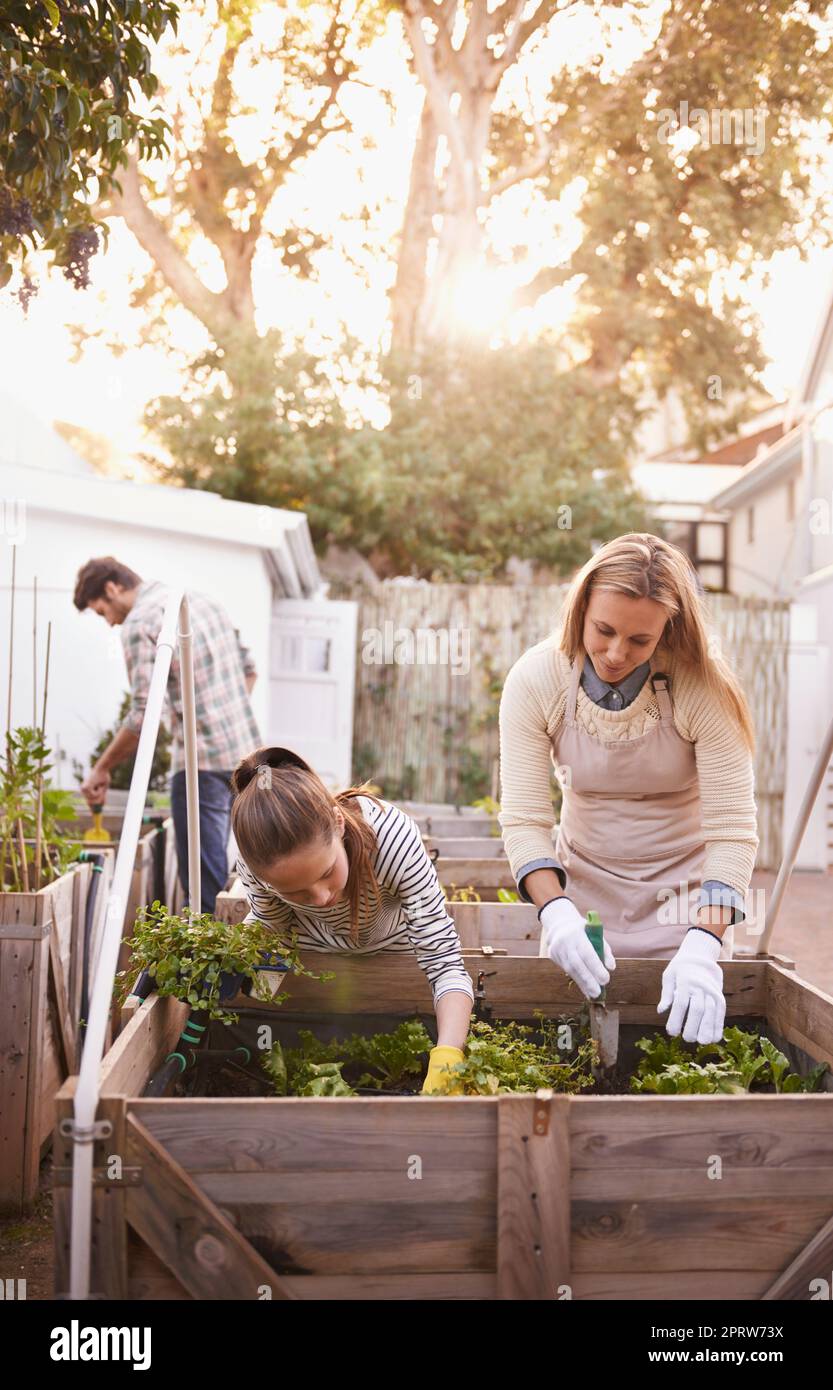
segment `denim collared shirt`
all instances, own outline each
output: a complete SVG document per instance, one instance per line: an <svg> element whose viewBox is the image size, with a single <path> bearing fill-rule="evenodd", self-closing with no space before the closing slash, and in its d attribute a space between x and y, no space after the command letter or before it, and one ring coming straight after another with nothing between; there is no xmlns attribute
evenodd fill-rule
<svg viewBox="0 0 833 1390"><path fill-rule="evenodd" d="M650 673L650 662L643 663L616 685L611 685L599 677L590 659L586 656L580 683L588 697L601 708L612 710L626 709L638 695ZM708 880L701 885L700 906L724 906L732 908L732 923L742 921L745 915L743 911L743 898L737 890L717 880ZM519 895L524 902L533 901L524 887L523 878L531 871L542 868L553 868L557 873L562 889L566 889L566 872L555 858L540 858L523 865L516 876Z"/></svg>

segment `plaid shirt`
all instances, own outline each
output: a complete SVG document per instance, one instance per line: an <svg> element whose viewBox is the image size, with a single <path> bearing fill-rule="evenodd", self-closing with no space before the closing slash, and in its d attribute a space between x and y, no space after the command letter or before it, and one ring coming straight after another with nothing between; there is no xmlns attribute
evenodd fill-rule
<svg viewBox="0 0 833 1390"><path fill-rule="evenodd" d="M241 759L263 743L253 712L243 676L255 673L255 662L222 606L205 595L189 590L195 694L198 769L230 772ZM132 694L131 706L122 726L138 736L142 726L155 656L169 590L161 581L145 581L139 585L133 605L121 626L121 637ZM172 775L185 766L180 661L177 645L172 656L167 687L168 704L173 714Z"/></svg>

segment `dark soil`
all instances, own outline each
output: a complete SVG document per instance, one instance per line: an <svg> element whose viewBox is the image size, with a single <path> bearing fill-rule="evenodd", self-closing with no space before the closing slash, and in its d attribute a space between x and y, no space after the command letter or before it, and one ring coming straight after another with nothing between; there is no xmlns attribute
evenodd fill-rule
<svg viewBox="0 0 833 1390"><path fill-rule="evenodd" d="M31 1210L23 1214L0 1217L0 1279L25 1280L25 1296L27 1300L51 1300L54 1296L54 1253L52 1223L52 1158L48 1155L41 1163L38 1197Z"/></svg>

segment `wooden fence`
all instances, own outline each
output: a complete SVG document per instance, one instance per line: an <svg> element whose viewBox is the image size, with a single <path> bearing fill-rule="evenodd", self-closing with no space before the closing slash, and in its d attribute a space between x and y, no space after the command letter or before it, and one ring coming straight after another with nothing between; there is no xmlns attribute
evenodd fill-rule
<svg viewBox="0 0 833 1390"><path fill-rule="evenodd" d="M411 799L468 804L484 794L499 798L498 708L504 679L517 657L556 628L566 586L430 584L385 583L374 593L354 588L352 595L359 603L353 778L372 778L391 800ZM780 861L786 747L789 604L775 600L710 594L708 600L714 641L739 676L751 705L757 735L756 780L760 843L757 867L775 869ZM558 805L558 787L553 776L554 805Z"/></svg>

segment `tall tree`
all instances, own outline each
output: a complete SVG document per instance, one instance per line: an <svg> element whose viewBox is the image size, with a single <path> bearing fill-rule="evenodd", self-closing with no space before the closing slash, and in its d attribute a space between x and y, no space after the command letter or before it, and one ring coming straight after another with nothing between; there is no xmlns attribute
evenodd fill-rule
<svg viewBox="0 0 833 1390"><path fill-rule="evenodd" d="M628 375L663 393L672 382L681 390L694 437L702 444L732 423L718 401L741 401L763 364L754 318L719 280L720 274L749 274L781 248L831 241L830 199L819 175L825 150L813 155L802 136L830 114L833 58L825 29L829 0L670 0L661 14L654 0L621 5L579 0L400 0L399 7L425 97L403 230L392 312L394 347L412 349L462 330L451 312L457 284L490 254L484 221L506 190L526 182L532 195L552 201L578 186L581 239L573 253L532 273L516 295L514 306L534 304L556 285L577 287L579 314L572 330L576 358L602 384ZM546 63L553 76L546 99L534 110L521 82ZM637 19L642 30L639 57L619 71L622 27ZM595 25L596 41L581 60L571 26L577 19Z"/></svg>
<svg viewBox="0 0 833 1390"><path fill-rule="evenodd" d="M182 304L202 322L216 346L227 349L226 370L235 379L235 345L256 334L253 266L259 246L267 245L277 252L284 267L303 275L311 274L314 254L324 243L321 235L291 221L280 233L269 228L267 214L277 194L329 136L351 128L340 96L357 71L356 53L381 20L376 6L361 0L338 0L330 6L294 5L272 10L273 18L282 15L281 35L274 46L260 37L257 22L267 8L253 0L221 0L189 6L189 36L170 52L173 60L185 58L188 64L177 85L163 90L173 130L173 156L154 170L145 169L135 153L128 161L119 191L112 191L98 210L123 219L151 259L150 273L134 294L134 303L144 305L151 325L162 323L172 304ZM274 74L273 108L262 110L258 155L244 157L235 134L235 122L252 111L245 87L255 67L269 64ZM219 254L225 278L224 288L212 289L188 252L197 236L203 235Z"/></svg>

